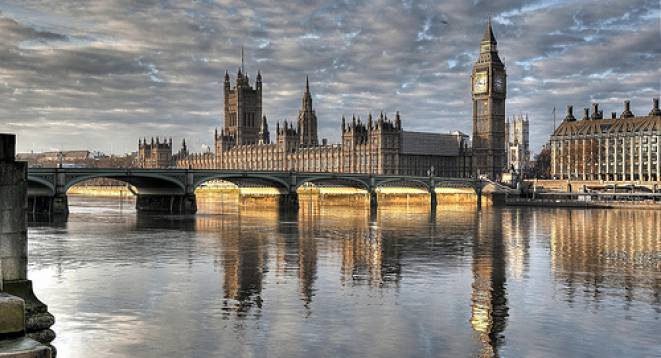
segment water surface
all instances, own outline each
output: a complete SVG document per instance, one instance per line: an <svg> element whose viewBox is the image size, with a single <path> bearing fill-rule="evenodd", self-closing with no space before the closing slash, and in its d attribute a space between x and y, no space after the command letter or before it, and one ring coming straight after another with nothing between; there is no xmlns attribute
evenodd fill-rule
<svg viewBox="0 0 661 358"><path fill-rule="evenodd" d="M240 208L228 202L201 201L198 216L138 216L128 202L120 207L117 199L70 198L71 216L65 224L34 224L29 228L30 274L38 296L56 317L55 333L59 357L307 357L311 356L458 357L638 357L661 356L661 211L589 210L506 208L479 211L469 208L439 208L435 214L422 206L370 212L362 208L321 206L304 202L299 213L282 213L274 208Z"/></svg>

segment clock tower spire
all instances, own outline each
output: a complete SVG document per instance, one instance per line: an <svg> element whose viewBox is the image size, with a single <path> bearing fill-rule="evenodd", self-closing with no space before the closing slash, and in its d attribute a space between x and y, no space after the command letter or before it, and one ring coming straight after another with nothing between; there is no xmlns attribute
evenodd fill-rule
<svg viewBox="0 0 661 358"><path fill-rule="evenodd" d="M505 165L506 150L505 145L505 110L506 88L506 76L505 67L498 55L497 42L494 36L490 17L480 46L480 54L473 67L472 74L473 136L472 152L473 174L477 176L485 176L494 180L499 179Z"/></svg>

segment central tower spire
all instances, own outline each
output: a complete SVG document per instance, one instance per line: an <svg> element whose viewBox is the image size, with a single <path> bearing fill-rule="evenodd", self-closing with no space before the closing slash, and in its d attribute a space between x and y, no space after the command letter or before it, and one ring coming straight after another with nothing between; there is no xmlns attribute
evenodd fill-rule
<svg viewBox="0 0 661 358"><path fill-rule="evenodd" d="M318 146L317 128L317 121L316 114L312 106L312 98L309 86L309 79L307 75L306 77L305 90L302 99L302 105L298 117L299 139L299 143L304 146Z"/></svg>
<svg viewBox="0 0 661 358"><path fill-rule="evenodd" d="M312 99L309 87L309 80L307 75L306 78L305 91L302 100L302 104L301 111L312 111Z"/></svg>

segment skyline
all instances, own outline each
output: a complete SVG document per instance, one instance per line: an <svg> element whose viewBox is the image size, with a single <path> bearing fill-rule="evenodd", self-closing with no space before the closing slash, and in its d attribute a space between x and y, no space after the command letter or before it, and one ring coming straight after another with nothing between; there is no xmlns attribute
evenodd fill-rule
<svg viewBox="0 0 661 358"><path fill-rule="evenodd" d="M259 68L264 78L264 111L272 127L278 121L295 119L304 90L305 76L309 75L315 110L319 119L319 136L335 143L342 116L400 112L405 130L471 133L470 69L479 52L479 43L489 15L493 18L494 30L508 74L507 116L529 113L531 146L535 153L548 139L553 126L552 111L555 105L558 125L563 118L565 105L586 108L595 100L605 112L621 112L624 99L631 99L634 114L648 113L652 97L659 97L661 86L659 4L651 1L575 2L550 0L526 3L503 1L496 4L453 2L421 4L381 1L374 4L335 3L322 8L319 4L286 4L277 9L255 1L244 8L202 1L187 8L161 1L160 6L123 7L115 0L87 5L30 2L0 5L0 25L7 39L0 46L2 90L0 109L2 131L18 133L18 150L86 149L120 153L136 150L138 137L171 136L177 144L185 137L192 151L200 151L202 144L212 145L213 130L222 124L222 80L226 68L233 76L241 62L241 46L246 48L246 70L253 79Z"/></svg>

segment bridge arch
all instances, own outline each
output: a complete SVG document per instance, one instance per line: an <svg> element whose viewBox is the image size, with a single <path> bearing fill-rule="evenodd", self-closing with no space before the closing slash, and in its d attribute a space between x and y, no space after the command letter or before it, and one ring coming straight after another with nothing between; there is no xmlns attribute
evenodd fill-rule
<svg viewBox="0 0 661 358"><path fill-rule="evenodd" d="M334 181L337 182L341 181L354 183L358 184L357 186L361 189L363 189L369 192L370 186L368 183L360 179L349 177L339 176L335 177L321 176L311 177L303 178L297 181L296 186L296 190L307 183L311 183L311 184L323 182L330 182Z"/></svg>
<svg viewBox="0 0 661 358"><path fill-rule="evenodd" d="M275 187L283 190L286 192L289 188L289 183L284 179L268 175L252 174L224 173L223 174L199 176L195 176L193 184L193 189L197 188L203 184L212 180L221 180L230 182L238 186L237 182L241 180L257 180L271 184Z"/></svg>
<svg viewBox="0 0 661 358"><path fill-rule="evenodd" d="M174 178L155 174L139 173L96 173L94 174L77 176L72 178L68 178L64 186L64 192L68 191L72 186L85 181L100 178L105 178L117 180L127 183L138 189L138 193L143 194L156 194L160 195L167 194L176 194L178 195L187 193L185 183L179 181Z"/></svg>
<svg viewBox="0 0 661 358"><path fill-rule="evenodd" d="M424 180L402 177L400 178L390 178L379 181L375 183L375 188L385 187L385 184L399 183L408 184L416 184L423 187L426 191L431 192L430 183L424 181Z"/></svg>
<svg viewBox="0 0 661 358"><path fill-rule="evenodd" d="M53 196L55 193L55 188L54 184L46 179L40 177L32 176L27 176L28 188L28 192L30 195L47 196Z"/></svg>

